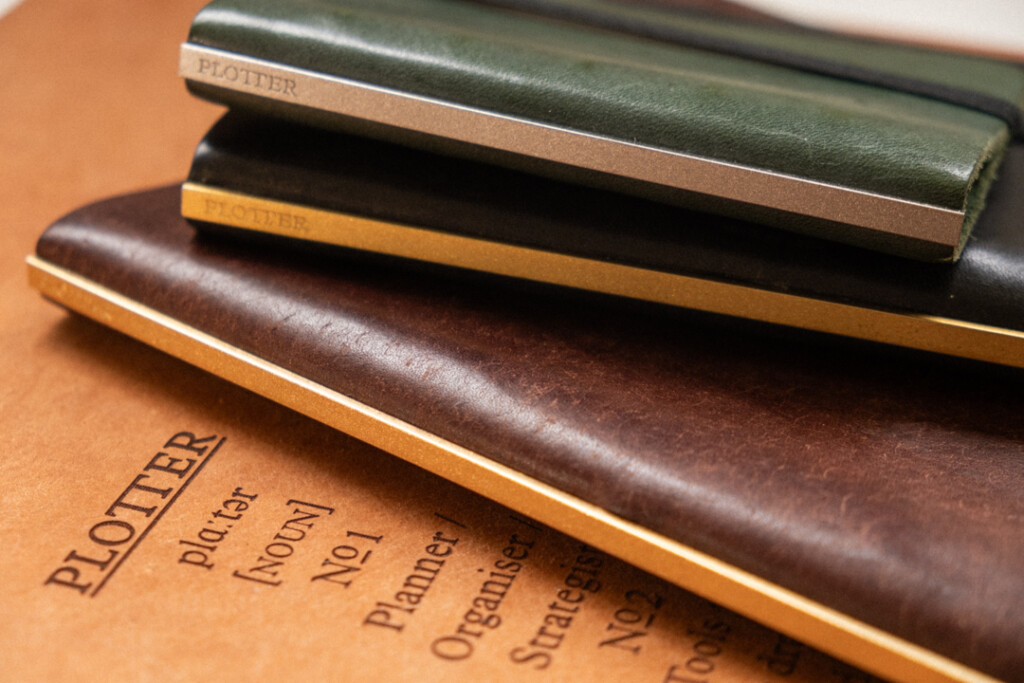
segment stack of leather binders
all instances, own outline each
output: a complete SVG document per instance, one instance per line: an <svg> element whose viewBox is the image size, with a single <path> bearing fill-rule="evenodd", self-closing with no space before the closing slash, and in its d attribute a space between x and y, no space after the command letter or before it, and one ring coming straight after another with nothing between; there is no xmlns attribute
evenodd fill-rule
<svg viewBox="0 0 1024 683"><path fill-rule="evenodd" d="M198 14L181 52L181 71L192 93L230 107L199 145L186 183L83 207L48 228L29 263L32 282L48 297L518 510L748 617L883 677L906 681L1024 679L1024 220L1023 69L1010 63L822 33L714 3L689 6L595 0L215 0Z"/></svg>

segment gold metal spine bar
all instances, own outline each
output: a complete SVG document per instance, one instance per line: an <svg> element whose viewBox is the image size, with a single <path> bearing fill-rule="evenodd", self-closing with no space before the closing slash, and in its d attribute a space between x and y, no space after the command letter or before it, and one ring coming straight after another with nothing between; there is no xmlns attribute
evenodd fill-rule
<svg viewBox="0 0 1024 683"><path fill-rule="evenodd" d="M488 241L254 197L188 182L182 192L182 213L186 218L214 222L240 228L520 278L744 318L1010 366L1024 367L1024 332L971 323L942 317L896 313L725 283Z"/></svg>
<svg viewBox="0 0 1024 683"><path fill-rule="evenodd" d="M627 178L853 226L870 231L909 237L951 248L959 244L964 212L682 153L494 113L441 100L410 94L192 44L184 43L180 49L179 72L186 79L244 93L489 148ZM260 77L242 77L254 73Z"/></svg>
<svg viewBox="0 0 1024 683"><path fill-rule="evenodd" d="M963 681L975 683L994 682L990 677L794 593L698 551L622 519L584 501L259 358L71 272L32 256L28 258L29 284L54 301L205 370L342 431L621 558L642 569L872 673L895 680L928 683Z"/></svg>

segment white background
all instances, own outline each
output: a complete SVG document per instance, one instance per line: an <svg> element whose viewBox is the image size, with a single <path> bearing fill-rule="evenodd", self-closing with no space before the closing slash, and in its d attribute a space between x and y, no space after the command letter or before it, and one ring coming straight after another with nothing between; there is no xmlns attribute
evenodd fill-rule
<svg viewBox="0 0 1024 683"><path fill-rule="evenodd" d="M1024 58L1024 0L741 0L743 4L802 22L881 37L905 37L909 39L1011 53Z"/></svg>

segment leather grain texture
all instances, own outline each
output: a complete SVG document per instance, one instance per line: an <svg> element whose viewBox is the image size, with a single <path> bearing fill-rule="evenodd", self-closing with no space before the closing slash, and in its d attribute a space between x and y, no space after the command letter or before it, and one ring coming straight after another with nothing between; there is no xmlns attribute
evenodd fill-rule
<svg viewBox="0 0 1024 683"><path fill-rule="evenodd" d="M37 255L290 370L816 600L998 677L1024 678L1024 613L1018 608L1024 589L1024 398L1022 373L880 350L867 344L816 345L812 336L783 337L719 325L672 310L621 305L488 278L423 273L358 259L343 261L198 237L179 215L177 186L93 204L58 221L39 240Z"/></svg>
<svg viewBox="0 0 1024 683"><path fill-rule="evenodd" d="M608 192L545 180L528 174L235 112L218 121L197 148L189 176L190 181L253 196L549 251L894 312L938 316L1024 332L1024 143L1008 150L1001 173L964 255L955 265L912 262L826 241L763 228L725 217L689 211ZM197 222L202 230L216 227Z"/></svg>
<svg viewBox="0 0 1024 683"><path fill-rule="evenodd" d="M267 0L216 0L195 17L189 42L553 125L957 210L976 204L984 184L974 184L983 165L1006 144L1007 128L999 119L969 109L889 90L721 55L649 41L452 0L344 0L328 3L309 0L285 4ZM674 17L670 11L619 9L621 13L653 12L656 19L684 24L688 29L743 37L770 47L797 42L797 51L918 76L935 73L955 84L974 85L1019 105L1024 99L1024 72L1009 65L870 43L790 34L782 28ZM261 107L261 99L195 83L192 92L238 106ZM344 117L324 118L303 110L266 104L276 114L354 130L360 125ZM429 144L395 131L372 131L418 144ZM488 157L510 163L529 163L505 157ZM530 170L552 172L541 164Z"/></svg>

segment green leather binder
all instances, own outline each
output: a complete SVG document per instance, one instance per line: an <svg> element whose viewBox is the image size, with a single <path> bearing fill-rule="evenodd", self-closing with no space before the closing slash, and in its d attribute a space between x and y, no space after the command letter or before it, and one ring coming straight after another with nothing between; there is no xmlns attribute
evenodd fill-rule
<svg viewBox="0 0 1024 683"><path fill-rule="evenodd" d="M507 165L537 173L654 198L926 260L955 260L984 204L985 195L1008 140L1020 130L1024 74L1018 67L983 59L825 35L799 28L758 24L601 0L567 0L539 3L474 0L216 0L197 14L181 54L180 71L195 94L235 107Z"/></svg>

